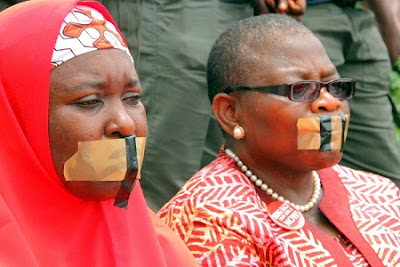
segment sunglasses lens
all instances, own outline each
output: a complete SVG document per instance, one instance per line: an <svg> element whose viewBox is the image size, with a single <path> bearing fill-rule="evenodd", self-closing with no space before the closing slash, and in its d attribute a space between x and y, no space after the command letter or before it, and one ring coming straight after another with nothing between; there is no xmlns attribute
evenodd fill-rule
<svg viewBox="0 0 400 267"><path fill-rule="evenodd" d="M310 101L314 100L318 98L319 90L319 88L318 83L314 82L297 82L299 83L294 83L291 88L291 99L294 101L300 101L298 102L305 101Z"/></svg>
<svg viewBox="0 0 400 267"><path fill-rule="evenodd" d="M355 84L354 81L341 81L339 80L329 84L329 93L333 95L335 98L342 99L349 99L353 96Z"/></svg>

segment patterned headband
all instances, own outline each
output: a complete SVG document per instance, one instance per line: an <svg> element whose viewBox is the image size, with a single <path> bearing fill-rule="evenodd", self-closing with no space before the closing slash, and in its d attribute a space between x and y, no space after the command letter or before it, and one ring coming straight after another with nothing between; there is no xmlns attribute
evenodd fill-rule
<svg viewBox="0 0 400 267"><path fill-rule="evenodd" d="M80 55L86 53L102 49L116 48L121 50L128 54L133 63L132 57L121 36L114 25L105 19L101 13L92 8L84 6L76 6L65 18L60 30L56 43L52 57L51 64L52 69L56 67L70 59Z"/></svg>

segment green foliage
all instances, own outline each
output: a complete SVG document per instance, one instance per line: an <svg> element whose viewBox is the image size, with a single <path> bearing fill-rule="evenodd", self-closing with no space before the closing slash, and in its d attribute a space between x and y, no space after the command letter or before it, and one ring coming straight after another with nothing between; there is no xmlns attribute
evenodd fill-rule
<svg viewBox="0 0 400 267"><path fill-rule="evenodd" d="M391 74L390 93L391 96L393 100L398 111L400 111L400 59L398 59L395 64L395 65ZM397 139L400 147L400 129L398 126L396 130L397 135Z"/></svg>
<svg viewBox="0 0 400 267"><path fill-rule="evenodd" d="M363 1L357 1L355 5L355 8L364 8L361 3Z"/></svg>
<svg viewBox="0 0 400 267"><path fill-rule="evenodd" d="M400 72L397 70L393 70L391 74L390 93L391 96L396 105L397 109L400 110ZM399 62L395 63L398 64Z"/></svg>
<svg viewBox="0 0 400 267"><path fill-rule="evenodd" d="M400 128L396 128L397 141L400 148Z"/></svg>

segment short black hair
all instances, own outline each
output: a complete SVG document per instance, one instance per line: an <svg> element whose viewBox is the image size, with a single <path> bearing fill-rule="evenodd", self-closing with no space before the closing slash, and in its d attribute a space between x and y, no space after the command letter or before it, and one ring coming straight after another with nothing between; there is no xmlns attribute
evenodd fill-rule
<svg viewBox="0 0 400 267"><path fill-rule="evenodd" d="M249 73L256 71L257 55L258 51L274 50L270 53L272 57L277 56L273 54L279 52L279 48L282 43L290 41L288 37L294 36L298 34L313 34L303 24L286 15L272 14L266 14L245 19L240 21L228 29L220 35L214 44L209 54L207 66L207 73L208 95L211 102L216 94L223 91L226 87L234 85L242 85Z"/></svg>

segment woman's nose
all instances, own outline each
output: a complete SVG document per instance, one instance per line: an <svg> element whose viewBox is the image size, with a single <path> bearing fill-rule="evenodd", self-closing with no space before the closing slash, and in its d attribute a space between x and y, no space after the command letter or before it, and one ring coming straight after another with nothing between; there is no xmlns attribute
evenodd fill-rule
<svg viewBox="0 0 400 267"><path fill-rule="evenodd" d="M108 119L105 127L104 132L107 137L126 137L131 135L135 133L135 123L133 119L129 114L123 104L121 103L117 105L114 104L107 112L109 113L105 115Z"/></svg>
<svg viewBox="0 0 400 267"><path fill-rule="evenodd" d="M337 110L341 108L342 104L341 100L338 99L334 97L329 93L325 87L321 89L319 97L314 101L311 104L311 110L313 113L317 113L321 111L333 111Z"/></svg>

